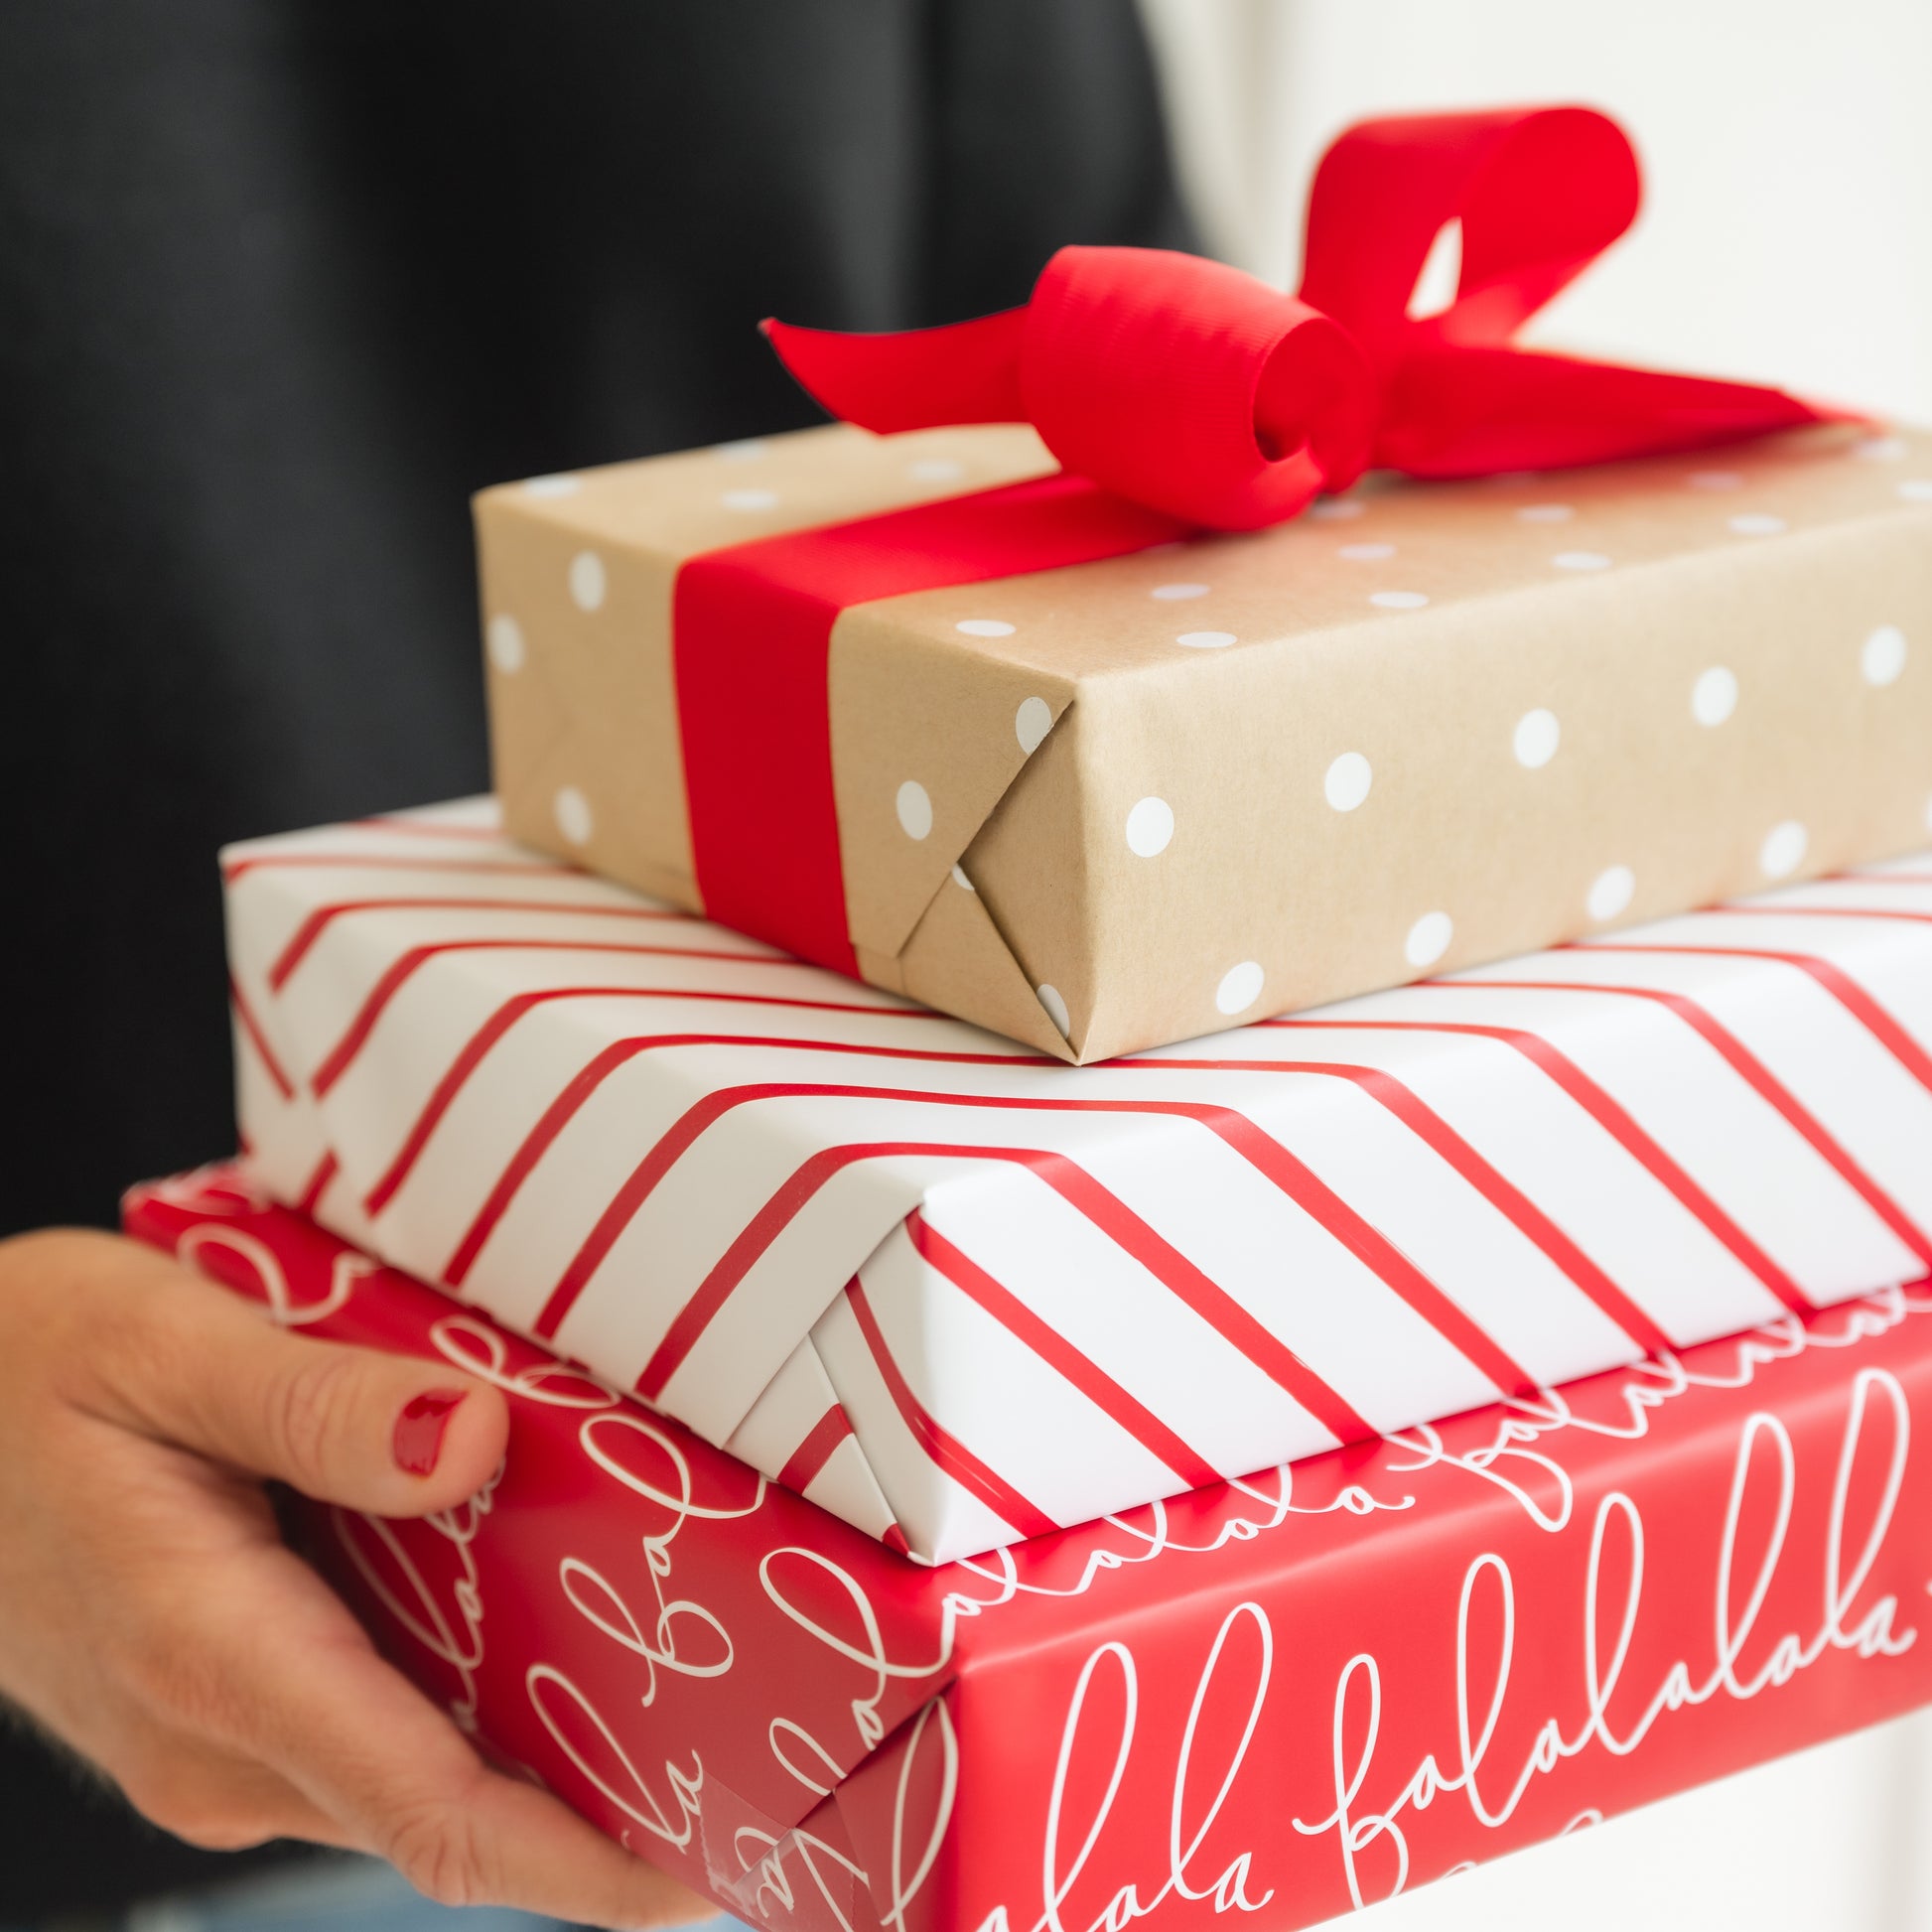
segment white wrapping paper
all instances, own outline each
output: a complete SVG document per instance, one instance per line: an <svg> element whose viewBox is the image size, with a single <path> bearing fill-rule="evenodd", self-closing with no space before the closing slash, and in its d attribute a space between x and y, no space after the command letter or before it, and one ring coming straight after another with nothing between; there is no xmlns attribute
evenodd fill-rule
<svg viewBox="0 0 1932 1932"><path fill-rule="evenodd" d="M1932 1268L1932 859L1897 863L1161 1050L1076 1070L503 843L487 800L233 847L225 856L243 1135L262 1184L352 1240L578 1358L878 1537L937 1562L1524 1391L1923 1276Z"/></svg>

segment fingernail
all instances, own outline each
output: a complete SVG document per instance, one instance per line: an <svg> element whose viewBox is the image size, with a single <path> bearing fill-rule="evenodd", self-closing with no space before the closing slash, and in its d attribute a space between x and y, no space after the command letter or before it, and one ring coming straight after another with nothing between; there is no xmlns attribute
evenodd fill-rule
<svg viewBox="0 0 1932 1932"><path fill-rule="evenodd" d="M435 1469L450 1417L467 1396L466 1390L442 1388L426 1391L411 1399L399 1414L392 1436L392 1451L395 1462L405 1473L427 1478Z"/></svg>

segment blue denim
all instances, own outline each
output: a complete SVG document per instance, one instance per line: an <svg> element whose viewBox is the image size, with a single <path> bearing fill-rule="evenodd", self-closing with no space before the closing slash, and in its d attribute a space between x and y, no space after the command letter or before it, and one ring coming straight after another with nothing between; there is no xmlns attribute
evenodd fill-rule
<svg viewBox="0 0 1932 1932"><path fill-rule="evenodd" d="M344 1858L204 1891L152 1901L135 1908L121 1921L117 1932L337 1932L344 1927L358 1932L559 1932L558 1921L497 1907L450 1908L422 1899L390 1868L373 1861ZM735 1921L722 1917L705 1923L702 1932L742 1932Z"/></svg>

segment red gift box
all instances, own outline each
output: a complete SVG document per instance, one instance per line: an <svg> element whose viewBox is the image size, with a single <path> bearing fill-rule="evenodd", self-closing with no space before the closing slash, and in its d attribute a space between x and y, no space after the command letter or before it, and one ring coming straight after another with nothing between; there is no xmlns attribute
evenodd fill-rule
<svg viewBox="0 0 1932 1932"><path fill-rule="evenodd" d="M398 1663L493 1753L556 1791L607 1831L754 1922L814 1932L1118 1932L1142 1917L1174 1927L1231 1912L1296 1927L1905 1709L1932 1696L1932 1648L1919 1640L1932 1558L1932 1457L1914 1442L1932 1407L1932 1295L1896 1290L1844 1306L948 1566L918 1567L625 1397L265 1199L238 1170L215 1170L132 1193L127 1226L317 1334L451 1360L506 1390L513 1428L500 1476L468 1507L406 1524L312 1505L304 1514L311 1549Z"/></svg>

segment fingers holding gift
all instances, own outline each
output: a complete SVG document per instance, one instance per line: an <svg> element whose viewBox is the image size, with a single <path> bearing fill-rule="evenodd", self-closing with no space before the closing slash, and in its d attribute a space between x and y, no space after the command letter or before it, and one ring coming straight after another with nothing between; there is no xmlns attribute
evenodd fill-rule
<svg viewBox="0 0 1932 1932"><path fill-rule="evenodd" d="M132 1806L154 1825L194 1846L210 1851L239 1851L278 1839L295 1839L341 1849L359 1849L354 1839L320 1807L273 1770L189 1739L157 1733L122 1745L104 1767Z"/></svg>
<svg viewBox="0 0 1932 1932"><path fill-rule="evenodd" d="M447 1905L496 1903L603 1926L664 1926L710 1915L709 1904L605 1837L548 1794L489 1769L449 1720L378 1656L331 1600L344 1626L333 1641L311 1631L301 1643L301 1668L290 1670L285 1647L259 1642L233 1656L231 1712L237 1714L250 1747L334 1821L347 1840L388 1860L424 1894Z"/></svg>
<svg viewBox="0 0 1932 1932"><path fill-rule="evenodd" d="M501 1393L445 1364L378 1353L289 1333L257 1310L157 1256L153 1279L130 1285L89 1360L78 1402L113 1421L236 1469L284 1481L309 1496L387 1516L414 1516L457 1505L485 1485L501 1458L508 1420Z"/></svg>

